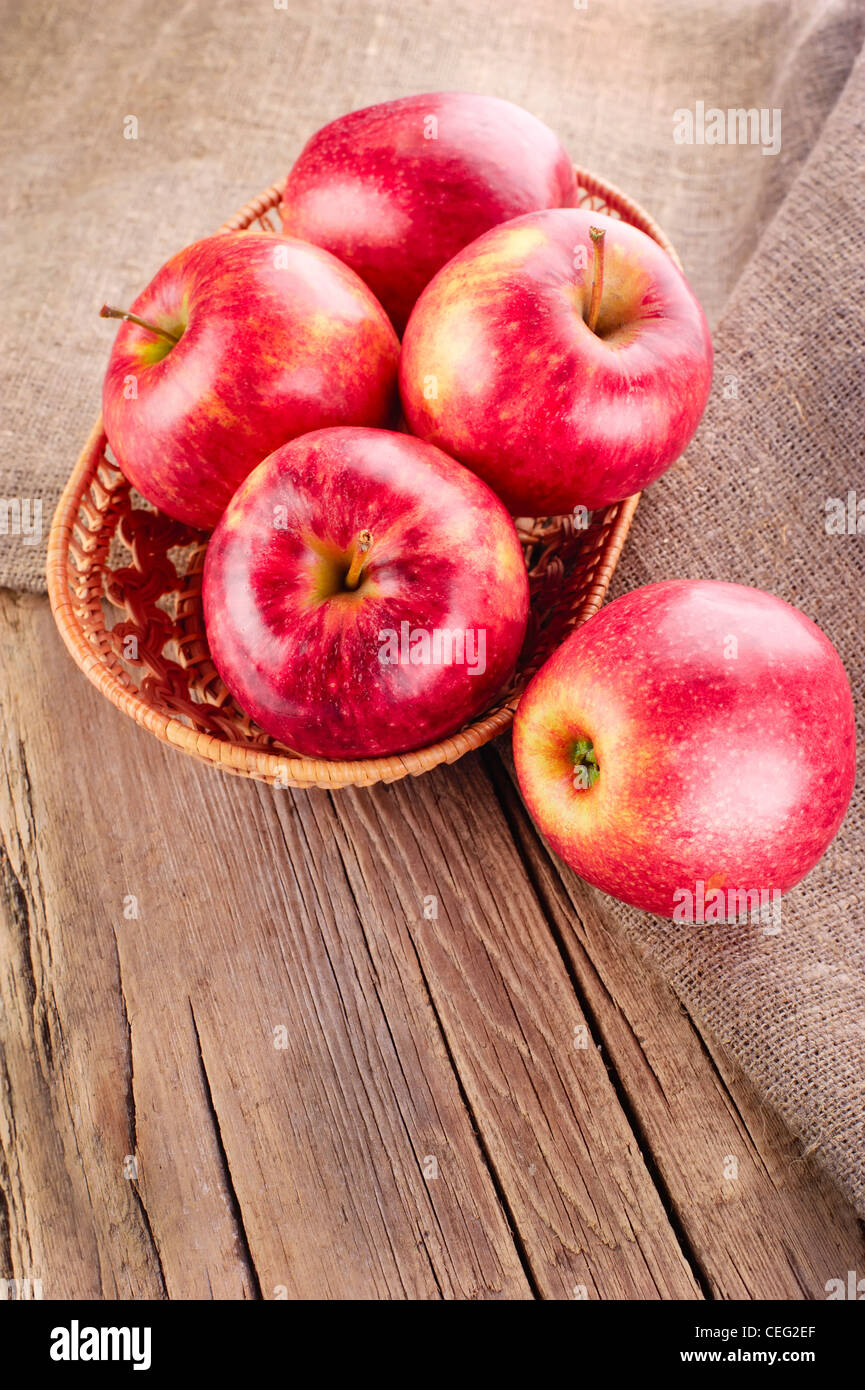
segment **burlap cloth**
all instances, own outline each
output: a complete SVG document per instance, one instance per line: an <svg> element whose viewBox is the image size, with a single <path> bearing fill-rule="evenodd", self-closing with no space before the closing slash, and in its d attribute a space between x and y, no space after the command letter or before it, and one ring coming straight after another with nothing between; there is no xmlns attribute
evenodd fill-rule
<svg viewBox="0 0 865 1390"><path fill-rule="evenodd" d="M1 271L0 374L5 411L0 499L41 499L46 533L54 503L98 406L99 385L113 329L95 316L102 300L128 301L174 248L211 230L249 196L284 173L310 132L343 111L411 91L456 88L499 94L525 105L557 128L575 160L607 176L644 204L671 236L716 331L717 379L703 425L688 455L642 502L615 589L671 576L716 577L764 586L798 605L819 622L841 650L857 696L864 684L861 609L864 535L826 533L825 499L864 490L865 245L865 9L860 0L597 0L579 1L407 0L256 0L120 0L112 5L74 0L48 7L8 0L2 66L6 235ZM712 1029L865 1214L865 947L860 930L863 801L858 793L840 835L820 866L785 901L782 933L768 937L755 928L684 930L599 899L602 911L626 923L694 1014ZM758 145L676 144L673 113L697 104L783 111L781 151L767 156ZM0 535L0 584L41 590L43 547ZM814 797L821 796L821 749L813 749Z"/></svg>

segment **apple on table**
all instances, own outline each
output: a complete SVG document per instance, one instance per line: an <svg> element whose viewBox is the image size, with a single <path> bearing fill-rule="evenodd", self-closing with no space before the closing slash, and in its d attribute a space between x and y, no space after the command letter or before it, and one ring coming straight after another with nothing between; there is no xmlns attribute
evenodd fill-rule
<svg viewBox="0 0 865 1390"><path fill-rule="evenodd" d="M855 778L855 723L850 688L841 660L831 642L807 616L772 594L748 586L712 581L671 580L649 585L617 598L574 632L534 677L520 703L514 725L514 759L526 806L555 851L584 879L627 903L669 918L688 903L723 895L726 906L757 894L762 909L801 880L820 859L843 821Z"/></svg>

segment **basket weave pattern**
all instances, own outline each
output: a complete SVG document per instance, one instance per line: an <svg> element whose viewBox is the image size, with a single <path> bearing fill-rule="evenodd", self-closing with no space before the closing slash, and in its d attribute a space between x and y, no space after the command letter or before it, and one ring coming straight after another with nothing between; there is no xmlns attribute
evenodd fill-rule
<svg viewBox="0 0 865 1390"><path fill-rule="evenodd" d="M517 522L530 578L531 610L526 642L516 677L492 708L450 738L412 753L365 760L337 761L299 757L272 739L239 710L217 674L209 654L202 617L201 578L207 536L154 510L131 489L108 452L101 419L97 421L61 498L49 536L47 577L52 609L61 635L79 667L104 695L152 733L197 758L237 774L285 787L365 785L419 774L481 746L509 727L525 684L570 631L601 607L638 501L636 496L594 515L584 529L568 517ZM633 223L657 240L675 260L675 252L651 219L618 190L577 169L580 204ZM273 185L224 224L220 231L252 229L276 232L268 214L279 204L283 185Z"/></svg>

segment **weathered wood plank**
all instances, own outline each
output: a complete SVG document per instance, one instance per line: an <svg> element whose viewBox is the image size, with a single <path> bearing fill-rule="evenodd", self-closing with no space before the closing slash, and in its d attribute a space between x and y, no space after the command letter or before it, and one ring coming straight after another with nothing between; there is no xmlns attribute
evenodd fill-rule
<svg viewBox="0 0 865 1390"><path fill-rule="evenodd" d="M231 783L214 841L225 868L213 865L213 879L228 896L242 874L243 909L228 914L207 896L208 933L187 946L196 974L193 990L205 1064L249 1240L265 1292L284 1288L289 1297L525 1297L530 1293L418 971L375 960L367 933L377 930L356 908L333 852L331 824L318 825L311 805L321 796L274 794L268 789ZM281 1050L274 1047L274 1029L284 1029Z"/></svg>
<svg viewBox="0 0 865 1390"><path fill-rule="evenodd" d="M194 1068L187 1063L147 1069L147 1053L171 1052L170 1026L157 992L149 999L137 1057L143 1088L164 1117L161 1132L171 1152L169 1179L151 1166L147 1114L138 1114L130 1059L130 1037L140 1039L134 998L123 1001L117 939L130 879L140 884L142 873L128 870L136 860L134 801L125 803L113 764L87 787L88 741L77 690L67 691L68 670L52 638L44 601L3 596L0 678L4 733L0 749L0 851L6 884L0 915L5 1088L4 1131L0 1138L10 1233L8 1278L41 1279L43 1296L159 1298L168 1294L243 1296L251 1289L247 1269L235 1254L234 1234L220 1218L223 1202L218 1154L203 1117L203 1092ZM167 1211L187 1214L185 1242L173 1248L161 1226ZM200 1261L186 1263L183 1253L198 1241Z"/></svg>
<svg viewBox="0 0 865 1390"><path fill-rule="evenodd" d="M339 821L338 848L359 903L378 926L375 940L390 949L409 924L414 948L469 1103L541 1295L548 1297L684 1298L701 1296L597 1050L576 1049L573 1041L585 1022L560 956L533 895L499 807L477 757L463 758L459 771L444 769L390 788L343 792L334 801ZM423 915L429 901L435 902L436 915Z"/></svg>
<svg viewBox="0 0 865 1390"><path fill-rule="evenodd" d="M276 799L270 791L219 776L157 744L102 701L71 669L42 600L2 597L4 619L15 640L0 647L7 794L3 807L4 840L17 878L32 883L29 931L41 950L35 982L27 994L27 952L3 956L10 1113L17 1117L18 1136L4 1128L13 1278L42 1272L46 1293L246 1297L260 1286L265 1296L524 1297L532 1295L419 973L376 972L349 888L327 859L330 828L318 832L308 797ZM123 1178L123 1160L136 1147L138 1182ZM44 1016L54 1050L49 1063L41 1054ZM438 1157L439 1176L424 1176L425 1156Z"/></svg>
<svg viewBox="0 0 865 1390"><path fill-rule="evenodd" d="M520 798L507 747L499 744L486 760L533 883L564 953L591 1023L592 1035L626 1090L628 1112L654 1162L658 1178L674 1204L680 1227L714 1297L732 1299L825 1298L826 1281L865 1266L865 1235L853 1209L814 1162L805 1157L777 1113L761 1102L735 1062L707 1035L703 1035L661 978L646 964L626 934L599 909L600 898L540 842Z"/></svg>

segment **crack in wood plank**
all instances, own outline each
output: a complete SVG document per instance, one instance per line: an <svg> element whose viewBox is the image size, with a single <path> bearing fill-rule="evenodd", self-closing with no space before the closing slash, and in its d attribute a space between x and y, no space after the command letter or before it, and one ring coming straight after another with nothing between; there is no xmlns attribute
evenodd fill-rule
<svg viewBox="0 0 865 1390"><path fill-rule="evenodd" d="M4 1099L4 1110L10 1133L9 1151L2 1142L2 1132L0 1132L0 1258L2 1262L0 1277L11 1280L15 1277L16 1264L13 1259L11 1213L11 1175L8 1155L14 1155L16 1144L16 1133L10 1081L3 1044L0 1037L0 1091ZM19 1268L32 1267L32 1251L29 1259L19 1259ZM26 1222L23 1229L27 1232Z"/></svg>
<svg viewBox="0 0 865 1390"><path fill-rule="evenodd" d="M539 1299L541 1294L532 1270L531 1262L491 1153L487 1146L449 1044L446 1031L424 971L423 963L412 938L410 938L419 972L427 990L430 1006L437 1023L442 1042L452 1067L463 1103L470 1118L473 1131L488 1171L500 1206L506 1221L528 1285L535 1299Z"/></svg>
<svg viewBox="0 0 865 1390"><path fill-rule="evenodd" d="M190 1013L207 1105L213 1127L215 1141L223 1168L225 1185L229 1194L230 1203L235 1222L238 1241L258 1300L264 1300L259 1276L255 1264L240 1204L232 1176L208 1074L192 999L188 999Z"/></svg>
<svg viewBox="0 0 865 1390"><path fill-rule="evenodd" d="M382 1020L392 1047L394 1061L407 1088L411 1085L395 1035L382 993L382 983L375 952L365 924L364 915L346 867L346 854L350 852L350 843L346 841L338 846L341 880L347 889L365 948L365 959L374 993L380 1007ZM405 1117L397 1101L396 1111L413 1154L414 1143ZM322 941L335 982L339 989L339 976L331 956L326 937L322 935ZM308 854L312 855L313 849L305 830L302 816L297 826ZM434 1005L424 980L425 1004L436 1018ZM432 1205L431 1214L444 1240L445 1236L435 1205ZM445 1295L444 1287L434 1266L431 1271L439 1290ZM357 969L357 962L352 959L353 974L359 988L363 988ZM339 993L344 1015L348 1019L348 1013L340 988ZM325 876L324 885L330 899L330 876ZM446 1053L446 1041L437 1022L441 1042ZM422 1237L423 1246L431 1259L426 1239ZM454 1078L459 1089L459 1077L454 1071ZM446 1296L454 1296L455 1291L451 1288ZM420 1169L419 1159L415 1153L415 1161ZM286 850L290 852L288 842L284 840ZM437 1111L435 1095L431 1099Z"/></svg>
<svg viewBox="0 0 865 1390"><path fill-rule="evenodd" d="M115 928L113 932L115 945L118 991L126 1033L128 1060L126 1103L129 1132L128 1149L134 1165L132 1174L127 1176L127 1181L137 1203L144 1227L150 1240L164 1299L168 1297L167 1283L159 1247L138 1179L138 1153L137 1120L134 1087L134 1055L131 1022L123 982L119 945Z"/></svg>

